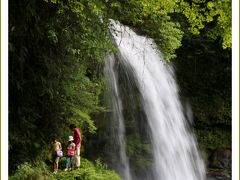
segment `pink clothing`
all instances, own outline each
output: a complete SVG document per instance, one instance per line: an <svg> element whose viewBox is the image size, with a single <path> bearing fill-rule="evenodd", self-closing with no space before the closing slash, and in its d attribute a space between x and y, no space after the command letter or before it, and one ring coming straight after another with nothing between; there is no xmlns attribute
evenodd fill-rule
<svg viewBox="0 0 240 180"><path fill-rule="evenodd" d="M67 149L67 153L66 151L67 156L74 156L75 154L75 144L72 142L68 144Z"/></svg>
<svg viewBox="0 0 240 180"><path fill-rule="evenodd" d="M75 143L76 147L80 147L81 145L81 134L79 129L77 127L76 129L75 127L74 132L73 138L74 138L73 142Z"/></svg>

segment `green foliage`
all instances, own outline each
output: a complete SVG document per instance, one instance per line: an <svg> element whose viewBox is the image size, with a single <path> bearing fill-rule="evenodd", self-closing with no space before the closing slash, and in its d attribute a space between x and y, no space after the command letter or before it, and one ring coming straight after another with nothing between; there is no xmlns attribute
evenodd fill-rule
<svg viewBox="0 0 240 180"><path fill-rule="evenodd" d="M222 50L221 46L218 45L218 43L213 41L209 38L203 35L199 37L193 36L186 36L183 42L183 46L177 51L178 58L174 63L176 70L176 76L178 79L179 84L181 88L181 94L184 101L186 100L190 102L195 117L195 121L199 123L203 123L207 125L215 124L218 125L230 125L231 123L231 62L231 51L227 50Z"/></svg>
<svg viewBox="0 0 240 180"><path fill-rule="evenodd" d="M168 16L164 16L164 15L160 17L162 18L149 19L151 18L146 19L142 24L140 28L142 32L143 33L154 39L159 48L163 54L164 55L164 59L167 60L173 59L176 57L175 50L179 48L181 46L181 42L183 34L184 33L180 30L180 26L178 23L172 22L170 21L170 17Z"/></svg>
<svg viewBox="0 0 240 180"><path fill-rule="evenodd" d="M198 36L184 36L183 45L180 49L177 50L177 57L178 57L174 63L176 70L176 75L180 88L180 92L183 102L189 102L192 108L193 114L193 123L197 136L199 144L206 148L228 147L231 146L231 125L232 121L231 108L232 101L231 90L231 51L227 50L223 50L221 46L210 38L205 34Z"/></svg>
<svg viewBox="0 0 240 180"><path fill-rule="evenodd" d="M95 125L94 124L94 123L89 115L81 111L80 109L72 108L72 112L74 113L73 117L69 119L69 122L75 124L77 126L82 127L83 132L86 128L87 130L87 132L94 133L95 133L96 129Z"/></svg>
<svg viewBox="0 0 240 180"><path fill-rule="evenodd" d="M115 0L111 1L104 1L109 12L107 14L110 18L118 20L124 24L131 26L141 33L154 39L158 46L161 50L166 60L169 60L175 58L175 50L180 47L183 33L182 31L186 32L188 30L195 35L199 35L201 31L208 31L208 36L214 39L221 37L222 45L223 49L231 47L231 1L220 0L222 1L215 0L209 1L196 0L192 2L185 0L172 1L164 0L152 0L148 1L144 0L138 0L122 1Z"/></svg>
<svg viewBox="0 0 240 180"><path fill-rule="evenodd" d="M229 48L231 48L231 22L232 16L231 1L229 0L210 0L212 1L201 0L187 1L181 0L177 6L176 7L175 11L180 13L184 15L189 23L190 26L189 29L193 34L200 34L200 30L204 28L205 27L207 27L209 37L216 39L217 37L221 37L222 41L222 46L224 49ZM209 26L210 22L212 24Z"/></svg>
<svg viewBox="0 0 240 180"><path fill-rule="evenodd" d="M211 16L216 19L217 19L217 25L213 28L209 34L209 36L215 39L220 36L222 37L222 45L224 49L229 48L231 47L232 39L232 33L231 35L232 28L231 30L232 24L231 25L232 19L232 8L231 10L232 1L220 0L222 1L216 0L214 0L207 3L207 6L209 14L208 13L207 17Z"/></svg>
<svg viewBox="0 0 240 180"><path fill-rule="evenodd" d="M212 129L196 130L196 132L197 138L200 146L206 147L212 149L214 149L224 147L231 147L231 133L232 132L228 131L218 128L210 128Z"/></svg>
<svg viewBox="0 0 240 180"><path fill-rule="evenodd" d="M13 175L8 178L11 180L37 180L35 179L42 180L53 180L60 179L73 180L77 179L82 180L103 180L107 179L116 180L120 180L120 178L114 171L108 170L106 165L105 165L98 159L95 164L94 164L86 159L82 158L81 159L81 168L76 170L65 172L61 169L65 169L65 158L61 158L60 162L59 163L60 168L57 174L55 175L51 172L50 168L46 166L46 164L42 162L38 164L34 165L32 165L28 163L24 163L18 167L17 171Z"/></svg>
<svg viewBox="0 0 240 180"><path fill-rule="evenodd" d="M51 172L50 172L48 167L47 167L45 163L41 162L39 164L35 165L34 166L26 162L18 166L18 168L14 174L15 175L10 176L9 179L10 180L45 180L53 180L55 179Z"/></svg>
<svg viewBox="0 0 240 180"><path fill-rule="evenodd" d="M91 162L83 158L81 158L81 168L76 170L66 172L62 171L60 171L53 177L56 179L62 179L73 180L77 179L82 180L90 180L88 179L95 180L103 180L107 179L116 180L120 180L120 177L113 171L107 170L107 166L105 164L101 163L100 159L96 160L96 163L94 164ZM65 163L65 159L63 158L62 158L61 162Z"/></svg>
<svg viewBox="0 0 240 180"><path fill-rule="evenodd" d="M10 84L9 93L10 97L9 110L9 142L10 159L11 163L10 168L11 173L17 166L25 161L33 162L45 156L50 143L51 136L56 133L61 139L65 139L71 133L68 127L68 123L76 122L84 132L89 131L93 133L96 129L90 114L104 109L99 104L99 95L102 90L102 68L105 57L113 50L112 45L111 38L108 31L108 24L95 13L99 12L98 6L94 7L94 1L87 1L83 3L72 2L68 4L58 1L23 1L20 3L14 0L11 0L10 5L11 10L9 27L9 43L11 47L9 51L9 86Z"/></svg>

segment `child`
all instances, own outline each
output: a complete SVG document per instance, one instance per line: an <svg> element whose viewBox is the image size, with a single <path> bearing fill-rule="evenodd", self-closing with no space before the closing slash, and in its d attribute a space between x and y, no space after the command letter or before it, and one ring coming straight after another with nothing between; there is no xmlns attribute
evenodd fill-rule
<svg viewBox="0 0 240 180"><path fill-rule="evenodd" d="M76 164L76 166L77 170L80 166L80 151L82 138L81 137L81 133L79 128L77 128L75 124L70 124L69 128L71 128L69 129L73 131L73 133L74 141L73 141L75 144L75 148L76 150L75 149Z"/></svg>
<svg viewBox="0 0 240 180"><path fill-rule="evenodd" d="M72 158L75 154L75 144L73 142L74 138L73 140L73 136L69 136L68 144L67 146L66 157L67 155L66 162L66 167L64 171L67 171L68 169L68 160L70 160L70 164L69 168L70 166L69 170L72 170Z"/></svg>
<svg viewBox="0 0 240 180"><path fill-rule="evenodd" d="M57 139L56 135L55 137L54 135L52 138L52 147L53 159L54 157L53 162L53 166L54 172L52 173L56 174L58 170L58 165L60 157L58 156L57 155L57 151L60 151L62 149L61 144Z"/></svg>

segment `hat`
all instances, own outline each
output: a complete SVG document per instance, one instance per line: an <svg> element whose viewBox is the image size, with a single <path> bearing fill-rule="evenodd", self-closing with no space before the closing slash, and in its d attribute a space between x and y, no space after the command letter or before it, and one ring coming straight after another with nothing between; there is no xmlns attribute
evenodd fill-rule
<svg viewBox="0 0 240 180"><path fill-rule="evenodd" d="M73 136L69 136L69 141L73 141L73 139L74 141Z"/></svg>

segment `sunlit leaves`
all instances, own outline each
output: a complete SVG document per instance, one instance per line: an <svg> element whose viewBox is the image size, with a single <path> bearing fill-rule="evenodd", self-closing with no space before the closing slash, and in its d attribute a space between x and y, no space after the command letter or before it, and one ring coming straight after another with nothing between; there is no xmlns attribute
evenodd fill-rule
<svg viewBox="0 0 240 180"><path fill-rule="evenodd" d="M186 16L188 21L190 25L189 30L194 34L199 34L201 29L205 28L206 27L208 23L216 21L216 25L210 29L210 31L209 36L215 39L218 37L222 37L222 44L223 48L230 48L231 46L231 11L231 0L214 0L206 2L201 0L196 0L190 3L190 2L182 0L176 8L176 12L182 13L182 14Z"/></svg>
<svg viewBox="0 0 240 180"><path fill-rule="evenodd" d="M69 1L69 3L67 5L70 9L72 12L81 14L83 11L84 7L83 3L80 2L75 0L76 1Z"/></svg>
<svg viewBox="0 0 240 180"><path fill-rule="evenodd" d="M162 53L163 53L165 60L169 60L175 58L175 50L181 46L181 41L183 34L178 23L176 23L169 21L170 17L166 16L164 16L160 19L150 20L145 20L141 27L141 30L150 37L154 39Z"/></svg>
<svg viewBox="0 0 240 180"><path fill-rule="evenodd" d="M57 0L42 0L44 1L50 3L48 2L53 3L57 3Z"/></svg>
<svg viewBox="0 0 240 180"><path fill-rule="evenodd" d="M160 0L142 0L141 2L143 9L144 14L145 16L152 15L168 15L166 14L174 12L174 8L176 4L179 1L170 1L164 0L166 1Z"/></svg>
<svg viewBox="0 0 240 180"><path fill-rule="evenodd" d="M82 110L75 107L72 107L71 109L74 114L73 114L72 118L69 119L70 123L73 123L80 127L81 127L82 130L87 131L91 133L95 133L96 129L96 128L90 116L86 113L82 111Z"/></svg>

